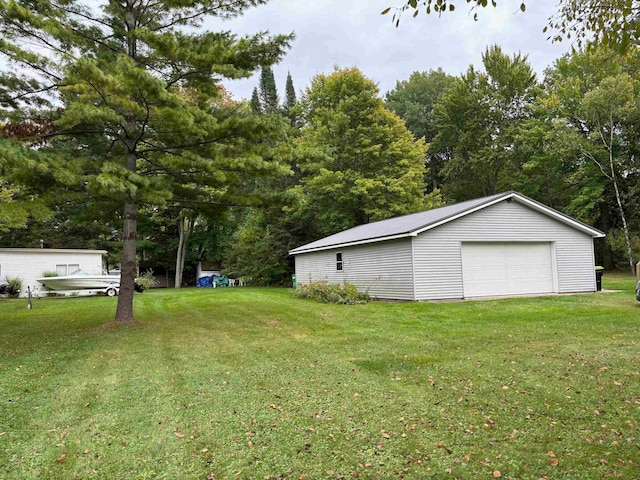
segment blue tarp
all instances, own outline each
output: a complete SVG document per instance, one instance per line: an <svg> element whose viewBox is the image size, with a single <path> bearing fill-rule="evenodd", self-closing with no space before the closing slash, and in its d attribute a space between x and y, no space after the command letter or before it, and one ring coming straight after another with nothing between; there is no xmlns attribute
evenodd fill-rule
<svg viewBox="0 0 640 480"><path fill-rule="evenodd" d="M213 275L211 276L207 276L199 278L196 283L196 286L200 288L211 288L215 287L228 286L228 278L224 275L219 276L217 275Z"/></svg>
<svg viewBox="0 0 640 480"><path fill-rule="evenodd" d="M196 286L200 288L212 287L213 285L213 276L206 276L198 279L196 283Z"/></svg>

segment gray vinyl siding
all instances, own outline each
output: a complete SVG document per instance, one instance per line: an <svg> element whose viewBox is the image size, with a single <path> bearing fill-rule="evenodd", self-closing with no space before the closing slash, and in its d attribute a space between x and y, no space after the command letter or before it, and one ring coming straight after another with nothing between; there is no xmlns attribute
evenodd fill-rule
<svg viewBox="0 0 640 480"><path fill-rule="evenodd" d="M556 255L556 265L558 293L595 291L594 257L592 237L517 202L508 202L504 201L422 233L413 239L415 278L415 295L417 300L463 298L461 243L466 241L481 242L551 242Z"/></svg>
<svg viewBox="0 0 640 480"><path fill-rule="evenodd" d="M372 297L377 298L408 300L414 300L412 253L411 240L407 238L344 248L295 255L295 267L297 283L302 285L317 281L332 283L348 282L354 284L360 291L369 293ZM342 253L343 271L336 271L336 256L338 252Z"/></svg>

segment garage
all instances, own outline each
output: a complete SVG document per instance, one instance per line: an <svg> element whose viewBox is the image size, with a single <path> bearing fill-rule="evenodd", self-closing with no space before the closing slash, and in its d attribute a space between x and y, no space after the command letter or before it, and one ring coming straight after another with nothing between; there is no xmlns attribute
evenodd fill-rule
<svg viewBox="0 0 640 480"><path fill-rule="evenodd" d="M480 297L485 296L551 293L555 290L552 242L463 242L462 247L462 257L464 297Z"/></svg>
<svg viewBox="0 0 640 480"><path fill-rule="evenodd" d="M600 231L521 194L511 191L354 227L299 247L290 251L295 257L297 283L301 285L317 281L337 284L350 283L375 298L422 301L520 295L589 292L596 291L594 240L605 236Z"/></svg>

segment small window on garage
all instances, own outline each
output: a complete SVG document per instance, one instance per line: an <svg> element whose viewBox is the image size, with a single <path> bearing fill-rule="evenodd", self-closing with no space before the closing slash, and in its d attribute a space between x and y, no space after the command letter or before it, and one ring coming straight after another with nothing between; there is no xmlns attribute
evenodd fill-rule
<svg viewBox="0 0 640 480"><path fill-rule="evenodd" d="M342 253L337 253L336 256L336 270L338 271L342 271L343 269L343 264Z"/></svg>

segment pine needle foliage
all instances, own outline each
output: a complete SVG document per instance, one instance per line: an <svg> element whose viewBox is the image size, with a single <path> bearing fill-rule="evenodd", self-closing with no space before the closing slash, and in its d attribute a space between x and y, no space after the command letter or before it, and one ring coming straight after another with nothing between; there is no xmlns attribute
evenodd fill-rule
<svg viewBox="0 0 640 480"><path fill-rule="evenodd" d="M242 176L284 170L274 160L264 161L261 140L278 133L281 122L253 117L248 107L227 101L220 83L225 80L249 77L256 68L279 61L293 36L262 33L242 38L228 32L211 32L200 28L207 17L231 18L240 15L248 8L263 4L267 0L183 0L140 0L96 2L73 0L63 2L18 0L0 3L0 50L7 60L0 76L0 100L6 113L19 117L28 117L32 108L60 109L55 122L58 137L73 147L74 156L84 158L93 170L85 182L92 191L121 201L124 221L121 288L116 315L117 320L132 320L138 204L163 201L172 198L174 186L187 182L202 182L223 191L243 181Z"/></svg>

